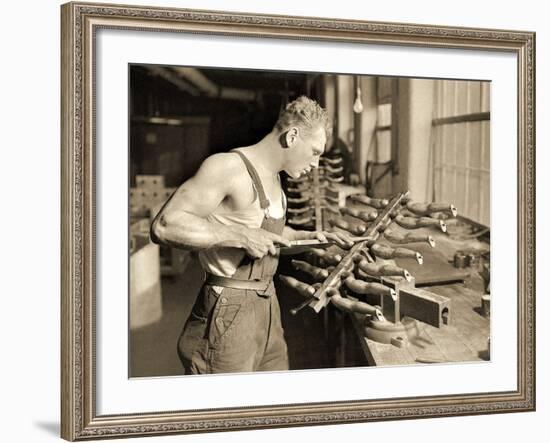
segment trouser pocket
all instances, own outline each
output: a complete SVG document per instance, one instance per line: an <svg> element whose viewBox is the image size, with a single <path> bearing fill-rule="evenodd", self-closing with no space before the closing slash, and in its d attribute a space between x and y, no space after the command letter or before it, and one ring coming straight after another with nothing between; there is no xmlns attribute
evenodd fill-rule
<svg viewBox="0 0 550 443"><path fill-rule="evenodd" d="M246 301L246 295L244 290L239 290L225 287L221 294L218 296L211 314L209 332L209 345L214 348L221 346L231 337L237 335L242 334L241 325L244 321L246 327L246 318L249 310Z"/></svg>
<svg viewBox="0 0 550 443"><path fill-rule="evenodd" d="M214 312L210 329L209 340L210 344L214 347L220 343L224 339L225 335L230 333L232 327L236 326L237 317L241 309L241 304L228 304L219 306Z"/></svg>
<svg viewBox="0 0 550 443"><path fill-rule="evenodd" d="M209 334L208 370L213 373L246 372L253 371L258 353L258 349L262 346L256 323L256 305L259 301L259 297L250 291L225 288L223 294L218 300L212 315Z"/></svg>
<svg viewBox="0 0 550 443"><path fill-rule="evenodd" d="M210 287L205 285L202 288L196 300L177 343L177 351L180 359L185 369L185 374L194 373L206 373L206 360L209 346L208 339L212 313L217 302L218 294Z"/></svg>

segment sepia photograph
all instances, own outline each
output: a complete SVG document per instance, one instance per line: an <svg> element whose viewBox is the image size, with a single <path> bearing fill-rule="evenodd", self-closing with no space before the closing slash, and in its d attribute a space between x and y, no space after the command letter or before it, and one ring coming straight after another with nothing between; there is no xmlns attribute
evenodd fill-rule
<svg viewBox="0 0 550 443"><path fill-rule="evenodd" d="M490 227L491 81L429 78L146 64L129 64L128 140L129 262L128 374L130 378L364 367L481 363L491 361Z"/></svg>
<svg viewBox="0 0 550 443"><path fill-rule="evenodd" d="M68 440L228 431L533 411L535 407L535 171L534 32L348 19L134 6L69 3L61 8L62 95L61 230L61 435Z"/></svg>

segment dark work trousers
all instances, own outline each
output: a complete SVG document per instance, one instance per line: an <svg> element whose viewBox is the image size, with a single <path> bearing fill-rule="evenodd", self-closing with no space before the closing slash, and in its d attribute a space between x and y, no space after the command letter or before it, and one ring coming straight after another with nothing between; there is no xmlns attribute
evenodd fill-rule
<svg viewBox="0 0 550 443"><path fill-rule="evenodd" d="M288 353L281 322L279 305L272 280L278 266L278 257L269 254L260 259L254 260L244 257L232 278L240 280L267 280L271 282L266 289L261 291L224 287L220 295L208 284L203 285L178 342L178 353L187 374L202 374L242 372L288 370ZM285 224L285 218L274 219L269 217L266 212L260 228L281 235ZM245 161L259 195L261 208L265 209L268 204L257 174L249 169L253 167Z"/></svg>

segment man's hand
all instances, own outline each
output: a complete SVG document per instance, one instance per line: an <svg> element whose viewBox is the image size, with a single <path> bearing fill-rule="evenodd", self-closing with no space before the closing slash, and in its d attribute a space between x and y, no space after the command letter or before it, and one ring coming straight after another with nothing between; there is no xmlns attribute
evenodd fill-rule
<svg viewBox="0 0 550 443"><path fill-rule="evenodd" d="M302 231L307 232L308 236L303 239L317 239L322 242L326 242L331 241L340 247L344 249L349 249L353 247L354 243L350 236L345 233L336 231L335 232L321 231L316 231L312 232Z"/></svg>
<svg viewBox="0 0 550 443"><path fill-rule="evenodd" d="M261 258L268 254L277 255L277 245L290 246L290 241L278 235L260 228L242 228L242 234L243 238L242 245L248 255L253 258Z"/></svg>

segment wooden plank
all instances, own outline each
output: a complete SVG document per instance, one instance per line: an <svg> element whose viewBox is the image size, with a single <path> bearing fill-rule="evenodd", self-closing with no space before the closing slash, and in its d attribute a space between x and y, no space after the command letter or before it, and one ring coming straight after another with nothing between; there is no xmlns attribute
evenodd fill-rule
<svg viewBox="0 0 550 443"><path fill-rule="evenodd" d="M375 342L366 338L363 338L369 348L371 348L375 366L384 366L405 365L416 364L416 355L411 352L410 347L399 348L393 345L380 343Z"/></svg>
<svg viewBox="0 0 550 443"><path fill-rule="evenodd" d="M469 124L470 135L468 148L469 156L469 160L467 164L467 167L479 169L470 171L468 187L468 194L470 202L468 216L469 217L476 220L481 220L481 207L480 202L481 198L479 192L481 184L480 176L481 172L479 170L481 167L481 122L473 122Z"/></svg>
<svg viewBox="0 0 550 443"><path fill-rule="evenodd" d="M481 83L481 110L482 112L486 112L490 111L490 96L491 82L485 81Z"/></svg>
<svg viewBox="0 0 550 443"><path fill-rule="evenodd" d="M481 200L482 216L479 222L489 227L491 221L490 218L490 178L489 174L484 174L481 179L481 188L482 202Z"/></svg>
<svg viewBox="0 0 550 443"><path fill-rule="evenodd" d="M410 344L412 344L411 349L415 354L415 363L428 363L445 362L447 361L447 357L437 341L429 333L429 331L432 327L426 324L419 322L417 322L416 332L417 336L409 339Z"/></svg>
<svg viewBox="0 0 550 443"><path fill-rule="evenodd" d="M456 334L456 328L452 326L448 326L444 328L437 328L426 326L425 332L436 344L437 348L441 350L444 355L444 360L448 362L463 362L480 360L480 359L476 352L461 340L460 336Z"/></svg>
<svg viewBox="0 0 550 443"><path fill-rule="evenodd" d="M456 81L449 80L444 82L443 102L444 104L443 115L445 117L457 115L455 113L455 99Z"/></svg>
<svg viewBox="0 0 550 443"><path fill-rule="evenodd" d="M490 332L490 323L488 318L482 316L480 312L481 294L478 293L468 288L453 287L437 287L431 288L436 292L447 297L451 300L454 309L464 314L452 319L452 324L457 330L457 334L461 336L468 344L473 349L478 352L488 351L488 339Z"/></svg>
<svg viewBox="0 0 550 443"><path fill-rule="evenodd" d="M481 112L481 82L477 81L468 82L468 97L469 101L468 108L468 113L477 113Z"/></svg>
<svg viewBox="0 0 550 443"><path fill-rule="evenodd" d="M455 164L455 132L456 130L455 125L444 126L444 133L443 144L444 150L443 163L446 164L448 163ZM442 197L442 201L450 201L454 199L454 171L443 166L442 187L443 192Z"/></svg>
<svg viewBox="0 0 550 443"><path fill-rule="evenodd" d="M457 100L456 109L456 114L461 115L469 113L468 110L468 83L470 82L464 81L457 81L456 90L456 102Z"/></svg>

